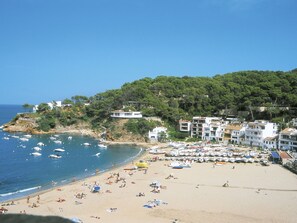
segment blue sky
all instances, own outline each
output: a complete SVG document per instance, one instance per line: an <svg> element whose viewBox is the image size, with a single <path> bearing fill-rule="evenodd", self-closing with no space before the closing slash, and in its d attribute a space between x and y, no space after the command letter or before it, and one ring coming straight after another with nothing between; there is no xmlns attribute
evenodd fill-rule
<svg viewBox="0 0 297 223"><path fill-rule="evenodd" d="M155 77L159 75L178 76L210 76L243 70L279 70L286 71L297 68L297 0L291 0L116 0L0 0L0 72L1 76L0 97L0 104L37 104L54 100L61 100L76 95L92 96L105 90L119 88L125 83L146 77Z"/></svg>

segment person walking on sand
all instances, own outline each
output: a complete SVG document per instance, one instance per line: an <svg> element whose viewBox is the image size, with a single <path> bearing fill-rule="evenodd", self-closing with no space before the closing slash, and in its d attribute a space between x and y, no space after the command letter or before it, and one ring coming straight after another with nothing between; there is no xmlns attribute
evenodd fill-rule
<svg viewBox="0 0 297 223"><path fill-rule="evenodd" d="M38 194L37 199L37 203L40 203L40 196Z"/></svg>
<svg viewBox="0 0 297 223"><path fill-rule="evenodd" d="M28 204L30 200L30 196L28 196L27 198L27 202Z"/></svg>

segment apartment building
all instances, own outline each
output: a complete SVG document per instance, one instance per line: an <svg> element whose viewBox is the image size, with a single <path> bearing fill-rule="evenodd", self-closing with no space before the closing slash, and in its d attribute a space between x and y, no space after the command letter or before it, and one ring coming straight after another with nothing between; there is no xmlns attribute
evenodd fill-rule
<svg viewBox="0 0 297 223"><path fill-rule="evenodd" d="M232 124L228 124L225 129L224 134L224 141L226 141L230 143L239 144L243 144L244 142L245 131L245 127L244 124L238 123L234 123Z"/></svg>
<svg viewBox="0 0 297 223"><path fill-rule="evenodd" d="M250 122L248 123L245 130L245 144L251 146L255 146L262 147L265 138L273 136L276 134L277 134L277 126L275 123L271 123L267 121L261 120L256 120L258 121Z"/></svg>
<svg viewBox="0 0 297 223"><path fill-rule="evenodd" d="M297 129L293 128L287 128L283 130L282 130L279 135L279 148L282 150L290 150L297 151Z"/></svg>
<svg viewBox="0 0 297 223"><path fill-rule="evenodd" d="M202 140L211 141L222 141L224 136L225 122L221 119L223 118L213 117L193 117L191 131L191 136L194 137L201 138Z"/></svg>
<svg viewBox="0 0 297 223"><path fill-rule="evenodd" d="M191 121L185 120L179 120L179 131L184 132L190 132L191 130L191 123L192 125Z"/></svg>

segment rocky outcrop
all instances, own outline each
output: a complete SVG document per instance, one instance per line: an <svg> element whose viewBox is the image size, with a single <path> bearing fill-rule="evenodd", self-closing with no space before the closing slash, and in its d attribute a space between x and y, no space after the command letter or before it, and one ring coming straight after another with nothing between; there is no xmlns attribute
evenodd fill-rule
<svg viewBox="0 0 297 223"><path fill-rule="evenodd" d="M37 129L38 125L37 124L36 119L23 117L18 117L20 118L16 118L12 121L8 123L3 126L3 130L9 132L25 132L33 134L35 134L38 132Z"/></svg>
<svg viewBox="0 0 297 223"><path fill-rule="evenodd" d="M80 123L75 125L69 126L56 125L56 127L47 132L42 131L38 130L37 118L31 117L18 116L15 119L3 126L3 130L9 132L24 132L32 134L59 134L63 133L84 135L89 136L100 139L104 135L106 140L113 142L129 142L142 143L146 143L146 137L131 133L127 131L124 127L125 123L129 120L124 119L120 119L116 121L114 121L112 125L108 128L101 131L97 130L93 130L89 123L85 122Z"/></svg>

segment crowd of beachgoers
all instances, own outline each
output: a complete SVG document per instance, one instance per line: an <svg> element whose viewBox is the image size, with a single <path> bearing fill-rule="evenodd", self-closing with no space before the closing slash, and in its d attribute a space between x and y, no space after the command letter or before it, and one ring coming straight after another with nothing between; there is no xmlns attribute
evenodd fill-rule
<svg viewBox="0 0 297 223"><path fill-rule="evenodd" d="M268 153L245 147L228 146L209 144L204 145L180 143L175 142L156 146L150 146L145 154L128 164L80 181L39 193L17 200L4 202L0 205L3 213L62 216L75 222L91 223L96 222L162 222L235 222L239 223L254 222L278 222L293 223L297 218L297 176L278 165L263 165L268 159ZM247 161L253 158L253 162Z"/></svg>

